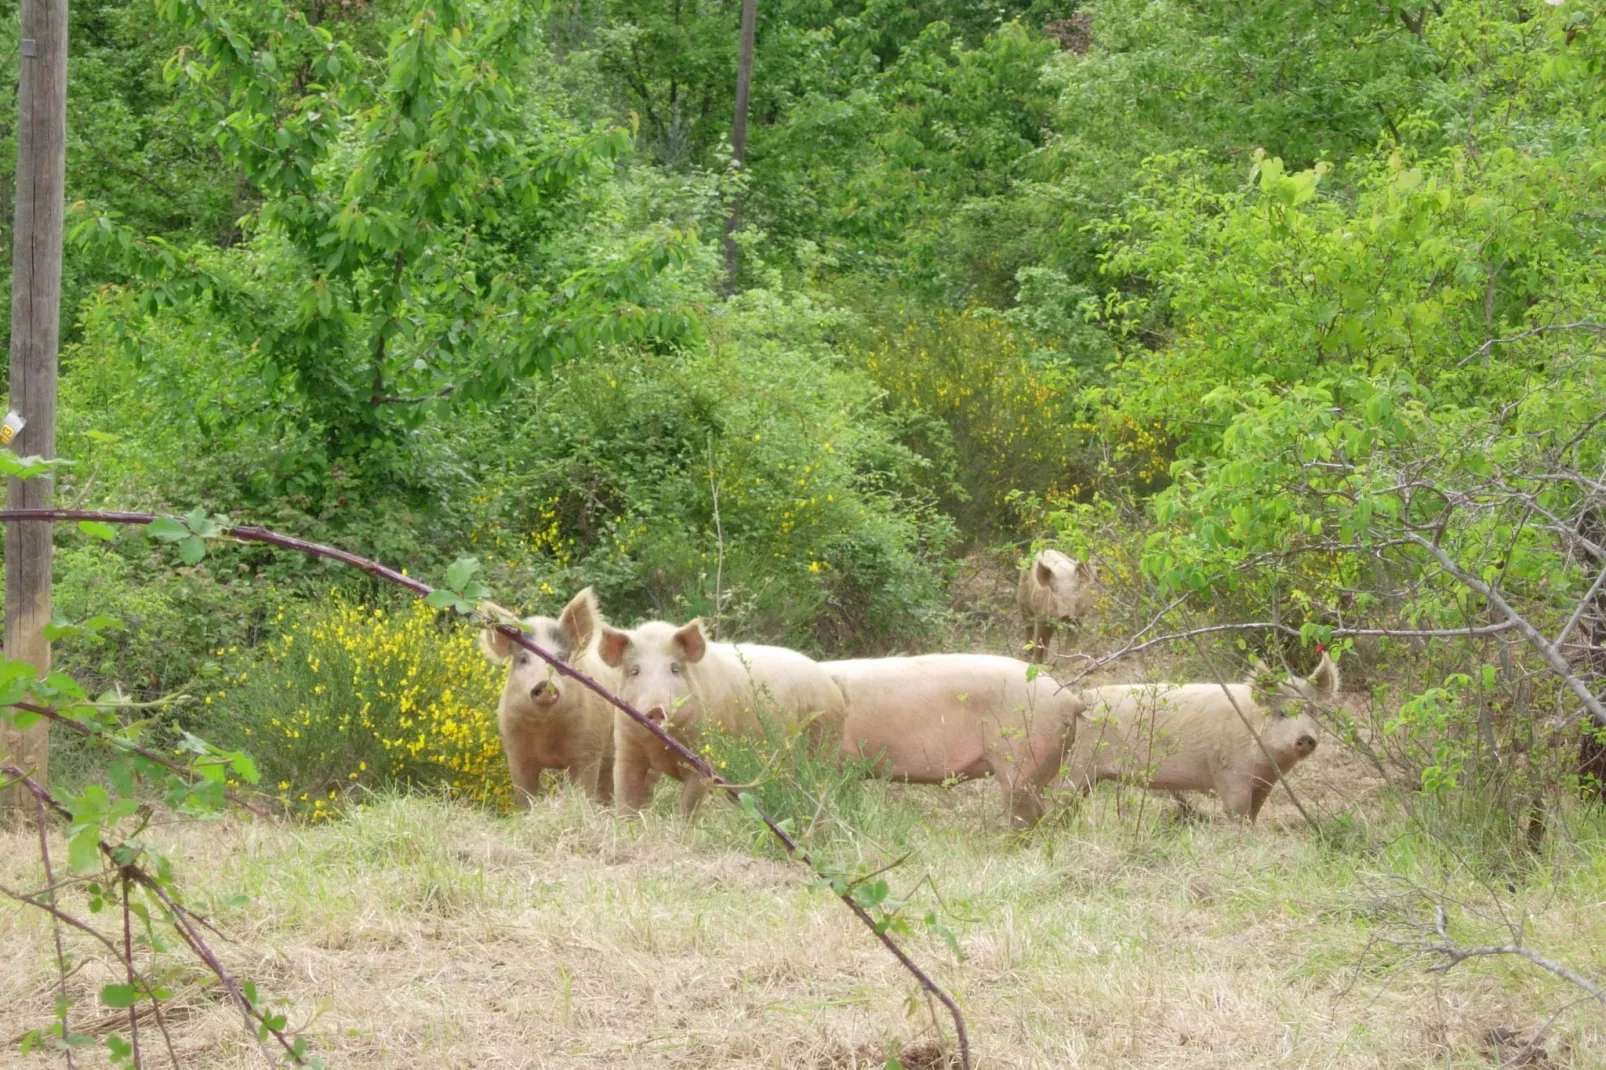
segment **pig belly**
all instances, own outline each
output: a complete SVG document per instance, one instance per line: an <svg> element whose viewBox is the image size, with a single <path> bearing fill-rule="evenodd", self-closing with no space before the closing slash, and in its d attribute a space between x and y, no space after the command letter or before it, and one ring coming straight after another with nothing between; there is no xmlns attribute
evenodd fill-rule
<svg viewBox="0 0 1606 1070"><path fill-rule="evenodd" d="M1179 755L1166 758L1158 762L1148 780L1148 787L1155 790L1174 791L1208 791L1214 789L1214 781L1207 763L1192 755Z"/></svg>
<svg viewBox="0 0 1606 1070"><path fill-rule="evenodd" d="M918 783L935 784L952 778L967 779L983 776L989 772L981 736L969 715L952 715L933 719L923 718L918 728L907 725L902 718L893 718L871 724L866 718L849 717L843 731L843 750L846 755L876 758L878 776Z"/></svg>

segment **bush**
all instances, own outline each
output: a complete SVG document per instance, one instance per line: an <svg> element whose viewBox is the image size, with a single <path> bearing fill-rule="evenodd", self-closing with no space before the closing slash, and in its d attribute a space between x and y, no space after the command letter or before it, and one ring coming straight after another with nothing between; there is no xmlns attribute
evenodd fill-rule
<svg viewBox="0 0 1606 1070"><path fill-rule="evenodd" d="M502 683L498 670L487 662L467 628L451 626L421 602L395 610L336 599L229 667L204 702L213 723L204 726L212 737L229 739L257 757L264 784L275 787L288 803L317 817L328 816L342 795L357 787L435 787L476 802L507 806L512 798L494 715Z"/></svg>
<svg viewBox="0 0 1606 1070"><path fill-rule="evenodd" d="M218 554L195 566L181 566L175 557L153 548L141 533L122 532L112 545L68 538L56 548L54 563L54 607L56 616L75 623L99 614L119 618L123 627L106 630L98 643L78 639L57 644L54 665L96 692L117 687L135 699L153 700L183 689L208 667L215 649L250 645L255 641L262 619L271 613L271 586L228 567L231 553Z"/></svg>
<svg viewBox="0 0 1606 1070"><path fill-rule="evenodd" d="M1011 527L1010 491L1029 490L1051 495L1074 495L1088 483L1091 466L1082 460L1082 433L1072 420L1073 372L1059 365L1032 363L1013 328L1004 322L967 312L959 314L943 313L928 322L911 322L900 332L887 332L874 347L858 352L858 358L897 407L927 418L912 422L910 445L925 456L952 460L959 490L939 484L931 487L969 535Z"/></svg>
<svg viewBox="0 0 1606 1070"><path fill-rule="evenodd" d="M489 583L510 598L554 602L586 584L595 585L611 618L623 621L637 614L682 619L700 615L720 620L724 633L816 650L866 650L907 644L929 633L943 602L942 552L952 538L951 523L936 510L923 460L895 441L899 429L867 376L841 367L821 338L827 329L808 309L785 307L751 291L718 315L714 346L665 354L622 350L558 369L551 379L527 384L521 396L481 429L477 450L495 466L482 479L474 551L490 559Z"/></svg>

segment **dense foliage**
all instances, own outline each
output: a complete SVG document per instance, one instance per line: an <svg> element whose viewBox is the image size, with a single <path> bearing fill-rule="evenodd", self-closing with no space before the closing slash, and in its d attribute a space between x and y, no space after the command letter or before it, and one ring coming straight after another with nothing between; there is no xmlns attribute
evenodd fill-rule
<svg viewBox="0 0 1606 1070"><path fill-rule="evenodd" d="M298 7L275 0L165 0L153 9L105 0L73 6L67 347L63 356L63 451L84 461L60 481L78 504L221 509L428 572L472 551L504 600L546 610L590 582L614 619L705 614L727 631L829 653L921 648L941 632L957 551L1047 537L1108 561L1138 620L1185 594L1168 621L1272 619L1311 641L1350 645L1357 672L1410 659L1414 676L1391 701L1447 688L1469 706L1420 730L1424 769L1553 747L1533 719L1543 706L1566 728L1580 711L1540 646L1394 648L1365 629L1502 625L1507 608L1558 642L1555 656L1588 667L1598 612L1568 621L1602 566L1602 274L1606 40L1587 4L1470 0L1433 4L787 2L761 5L747 169L728 160L738 5L602 0L536 7L493 0L402 0ZM338 581L322 566L228 546L191 565L125 539L62 550L63 614L121 613L127 629L60 649L67 667L149 696L214 679L217 648L250 648ZM736 192L745 195L736 293L720 286L719 236ZM1497 664L1498 701L1449 684Z"/></svg>

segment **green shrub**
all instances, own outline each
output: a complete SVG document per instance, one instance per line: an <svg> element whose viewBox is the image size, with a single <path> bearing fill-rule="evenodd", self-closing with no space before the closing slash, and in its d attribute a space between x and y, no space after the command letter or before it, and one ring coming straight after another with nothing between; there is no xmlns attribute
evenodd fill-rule
<svg viewBox="0 0 1606 1070"><path fill-rule="evenodd" d="M865 376L840 367L820 340L823 327L802 310L749 293L719 317L714 346L682 352L614 351L595 361L560 368L551 379L528 384L517 400L479 429L478 448L495 467L482 481L473 550L492 560L492 588L532 602L566 596L587 583L596 586L611 617L718 618L727 633L814 649L859 651L907 644L928 633L941 606L944 572L940 559L953 531L927 492L923 460L894 441L899 427L882 411L879 392ZM775 337L790 327L800 337Z"/></svg>
<svg viewBox="0 0 1606 1070"><path fill-rule="evenodd" d="M1089 481L1090 465L1083 460L1083 432L1074 424L1071 406L1074 372L1058 365L1039 365L1030 360L1014 329L1001 320L969 313L944 314L884 334L878 342L856 354L898 410L918 415L910 424L910 444L924 456L951 459L957 473L957 487L940 484L930 486L969 535L1012 526L1010 497L1018 489L1059 496L1076 495Z"/></svg>
<svg viewBox="0 0 1606 1070"><path fill-rule="evenodd" d="M123 627L105 630L100 643L77 639L56 644L53 663L97 692L114 687L137 699L153 699L186 689L214 662L214 650L249 646L254 642L275 598L271 586L237 570L227 554L213 556L191 568L158 551L137 532L123 532L112 545L64 538L54 558L54 609L56 616L74 623L99 614L119 618Z"/></svg>
<svg viewBox="0 0 1606 1070"><path fill-rule="evenodd" d="M210 737L229 740L256 755L263 784L314 817L328 816L341 796L351 789L396 786L442 789L477 802L508 804L510 793L495 718L502 677L477 648L471 630L443 621L437 612L418 602L394 609L366 606L337 598L308 616L297 605L280 612L272 622L283 630L250 654L228 658L227 668L205 700L203 727Z"/></svg>

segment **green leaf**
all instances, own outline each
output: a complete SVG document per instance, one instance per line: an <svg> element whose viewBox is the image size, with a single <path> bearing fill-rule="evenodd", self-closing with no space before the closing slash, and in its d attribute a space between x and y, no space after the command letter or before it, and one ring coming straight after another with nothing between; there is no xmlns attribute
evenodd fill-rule
<svg viewBox="0 0 1606 1070"><path fill-rule="evenodd" d="M182 561L188 565L194 565L200 562L206 555L206 545L204 540L198 536L190 536L179 542L179 554Z"/></svg>
<svg viewBox="0 0 1606 1070"><path fill-rule="evenodd" d="M75 872L92 872L100 869L99 835L100 829L97 823L81 829L69 842L69 869Z"/></svg>
<svg viewBox="0 0 1606 1070"><path fill-rule="evenodd" d="M455 591L462 591L472 578L479 567L477 558L461 558L448 567L446 577L447 585Z"/></svg>
<svg viewBox="0 0 1606 1070"><path fill-rule="evenodd" d="M230 766L238 777L248 783L253 784L257 783L260 779L258 770L251 758L242 752L234 752L230 758Z"/></svg>
<svg viewBox="0 0 1606 1070"><path fill-rule="evenodd" d="M111 525L97 521L80 521L77 526L80 532L93 538L103 541L113 541L116 536L116 531Z"/></svg>
<svg viewBox="0 0 1606 1070"><path fill-rule="evenodd" d="M191 533L183 523L173 518L161 517L151 523L147 528L148 533L154 538L167 542L175 542L190 537Z"/></svg>
<svg viewBox="0 0 1606 1070"><path fill-rule="evenodd" d="M140 994L132 984L108 984L101 987L99 997L103 1005L114 1008L128 1008L139 1002Z"/></svg>
<svg viewBox="0 0 1606 1070"><path fill-rule="evenodd" d="M453 592L442 589L436 589L424 598L425 603L433 608L442 609L452 608L457 603L457 597Z"/></svg>

